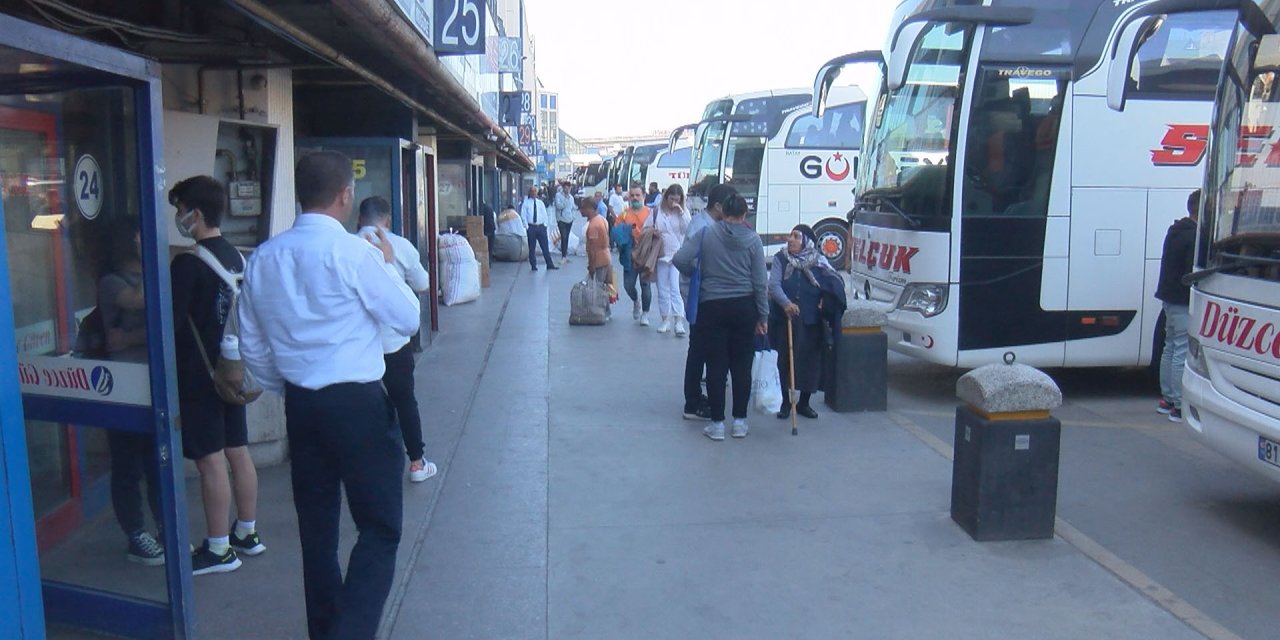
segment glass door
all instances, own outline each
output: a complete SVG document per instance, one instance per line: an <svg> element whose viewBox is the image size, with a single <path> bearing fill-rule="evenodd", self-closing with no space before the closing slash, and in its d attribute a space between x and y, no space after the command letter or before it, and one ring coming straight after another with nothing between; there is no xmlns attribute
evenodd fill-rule
<svg viewBox="0 0 1280 640"><path fill-rule="evenodd" d="M157 210L159 83L150 64L118 51L0 15L0 234L6 258L0 268L8 291L13 340L20 405L3 406L5 456L13 455L8 443L21 441L30 485L30 509L0 515L33 524L45 625L51 638L80 634L82 629L133 637L187 637L190 633L190 569L181 468L175 464L172 340L163 214Z"/></svg>

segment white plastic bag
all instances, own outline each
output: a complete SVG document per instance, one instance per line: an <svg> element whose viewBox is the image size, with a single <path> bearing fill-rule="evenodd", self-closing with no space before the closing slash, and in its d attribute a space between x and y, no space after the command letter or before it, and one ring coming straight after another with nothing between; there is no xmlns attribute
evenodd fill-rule
<svg viewBox="0 0 1280 640"><path fill-rule="evenodd" d="M781 410L783 399L783 394L778 369L778 353L773 350L755 351L752 368L751 406L763 413L773 415Z"/></svg>
<svg viewBox="0 0 1280 640"><path fill-rule="evenodd" d="M481 293L480 266L470 245L462 236L450 233L440 234L438 242L440 276L439 281L442 302L447 306L473 301L479 298Z"/></svg>
<svg viewBox="0 0 1280 640"><path fill-rule="evenodd" d="M587 255L585 243L582 236L580 236L575 232L571 232L569 246L569 255L574 256L585 256Z"/></svg>

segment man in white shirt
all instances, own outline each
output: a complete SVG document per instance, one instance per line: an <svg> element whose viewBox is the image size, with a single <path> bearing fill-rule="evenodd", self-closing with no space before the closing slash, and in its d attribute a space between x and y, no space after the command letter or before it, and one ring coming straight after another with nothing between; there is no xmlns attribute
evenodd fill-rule
<svg viewBox="0 0 1280 640"><path fill-rule="evenodd" d="M532 271L537 271L536 260L536 247L540 246L548 270L554 270L559 268L553 262L550 255L547 229L548 215L546 204L539 198L537 187L529 187L526 198L521 205L520 215L527 229L527 238L529 250L529 260Z"/></svg>
<svg viewBox="0 0 1280 640"><path fill-rule="evenodd" d="M383 377L383 384L396 411L396 417L410 463L409 476L411 482L423 482L436 474L437 466L425 458L425 445L423 441L420 414L414 390L415 353L410 338L399 334L387 327L383 327L381 336L386 371ZM411 242L389 230L392 212L390 203L383 197L375 196L363 200L359 207L359 235L375 245L381 245L380 232L391 243L395 256L394 266L396 271L414 292L423 293L430 289L429 275L421 262L420 254Z"/></svg>
<svg viewBox="0 0 1280 640"><path fill-rule="evenodd" d="M289 230L261 244L248 261L239 310L241 324L240 351L245 364L267 390L284 393L293 496L298 519L309 635L313 638L374 638L393 579L403 516L403 488L400 472L401 439L382 380L385 369L381 337L383 326L404 337L414 334L419 328L419 302L394 270L395 253L383 232L379 248L345 230L342 223L349 218L355 195L351 159L341 153L326 151L303 156L295 169L295 186L302 213ZM340 510L344 486L351 515L359 532L344 578L338 556Z"/></svg>
<svg viewBox="0 0 1280 640"><path fill-rule="evenodd" d="M579 217L578 208L575 204L571 190L571 183L565 180L555 195L553 204L555 211L557 224L560 234L560 251L563 261L568 261L568 247L574 221Z"/></svg>

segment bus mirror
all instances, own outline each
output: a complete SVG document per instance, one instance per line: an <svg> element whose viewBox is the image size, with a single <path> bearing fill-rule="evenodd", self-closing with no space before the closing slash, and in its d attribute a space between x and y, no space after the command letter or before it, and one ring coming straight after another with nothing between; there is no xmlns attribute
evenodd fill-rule
<svg viewBox="0 0 1280 640"><path fill-rule="evenodd" d="M905 25L900 29L895 40L895 45L890 53L886 71L886 83L889 91L895 91L903 86L908 72L910 60L920 38L929 24L925 22L914 22Z"/></svg>
<svg viewBox="0 0 1280 640"><path fill-rule="evenodd" d="M1163 16L1149 16L1126 23L1113 48L1107 78L1107 103L1109 108L1116 111L1123 111L1126 103L1127 91L1137 51L1150 35L1155 32L1163 21Z"/></svg>
<svg viewBox="0 0 1280 640"><path fill-rule="evenodd" d="M1257 74L1280 71L1280 35L1270 34L1262 37L1256 50L1253 65L1253 73Z"/></svg>
<svg viewBox="0 0 1280 640"><path fill-rule="evenodd" d="M815 78L810 113L816 117L821 117L825 114L826 102L831 88L845 66L860 63L874 63L884 66L884 55L878 50L868 50L844 55L833 59L824 64L819 70Z"/></svg>

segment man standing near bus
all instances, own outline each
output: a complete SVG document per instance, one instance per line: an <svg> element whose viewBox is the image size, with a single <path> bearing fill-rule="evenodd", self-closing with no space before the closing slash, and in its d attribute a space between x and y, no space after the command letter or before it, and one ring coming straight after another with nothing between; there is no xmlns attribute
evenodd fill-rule
<svg viewBox="0 0 1280 640"><path fill-rule="evenodd" d="M1190 287L1183 283L1183 277L1190 273L1193 265L1200 196L1201 192L1197 189L1190 194L1187 201L1188 216L1175 221L1168 229L1164 242L1157 289L1155 295L1163 304L1165 339L1160 362L1160 383L1162 396L1157 407L1158 413L1167 414L1170 422L1182 422L1182 379L1188 343L1187 328L1188 323Z"/></svg>
<svg viewBox="0 0 1280 640"><path fill-rule="evenodd" d="M615 250L616 244L612 238L612 230L618 216L622 214L626 207L626 202L623 185L619 183L613 186L613 192L610 194L607 205L607 222L610 235L610 248Z"/></svg>
<svg viewBox="0 0 1280 640"><path fill-rule="evenodd" d="M570 190L572 184L568 181L564 181L555 195L553 205L560 237L560 251L563 263L568 261L568 251L570 236L576 213L573 195Z"/></svg>

